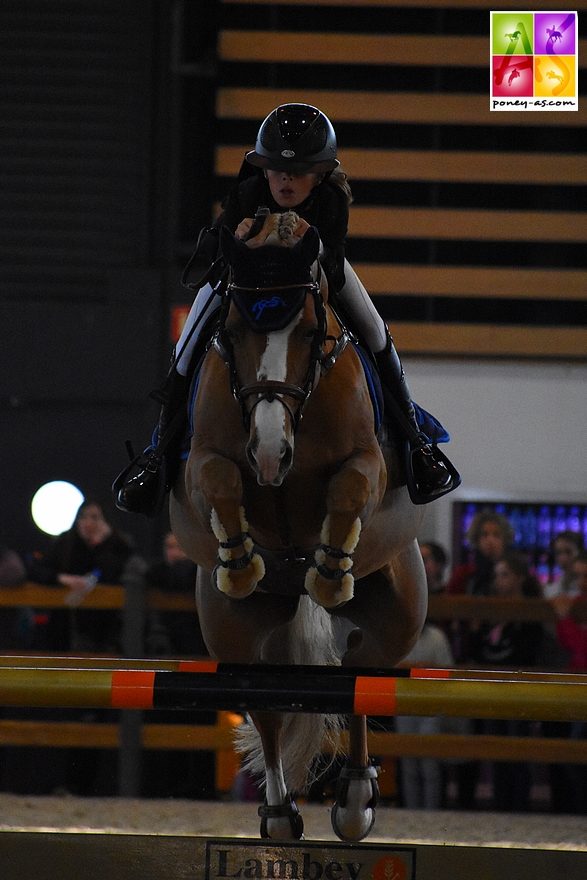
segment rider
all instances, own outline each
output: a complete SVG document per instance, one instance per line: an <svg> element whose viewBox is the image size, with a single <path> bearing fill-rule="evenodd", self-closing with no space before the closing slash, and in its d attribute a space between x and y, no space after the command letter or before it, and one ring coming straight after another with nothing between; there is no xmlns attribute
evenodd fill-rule
<svg viewBox="0 0 587 880"><path fill-rule="evenodd" d="M293 209L302 218L300 234L311 224L317 228L321 238L320 261L335 297L352 327L373 354L381 377L386 404L397 416L411 449L411 468L420 502L432 500L457 487L460 478L446 458L420 431L401 363L386 325L375 308L364 287L345 257L345 240L352 197L346 176L339 165L335 132L327 116L312 105L289 103L276 107L260 125L254 150L247 152L237 182L223 204L223 212L213 226L202 230L195 253L211 264L218 256L219 231L224 224L239 238L247 238L258 206L267 206L273 214ZM187 378L195 349L200 350L209 337L200 331L219 309L221 281L218 273L200 287L176 347L178 357L168 376L155 445L150 447L120 474L113 486L117 507L130 512L156 514L170 480L166 465L178 455L177 444L169 444L170 434L179 433L185 425L174 415L186 409Z"/></svg>

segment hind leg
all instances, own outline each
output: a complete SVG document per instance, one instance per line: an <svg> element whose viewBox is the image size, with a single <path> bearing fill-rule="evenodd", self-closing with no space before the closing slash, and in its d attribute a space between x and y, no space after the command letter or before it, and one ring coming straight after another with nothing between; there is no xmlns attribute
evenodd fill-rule
<svg viewBox="0 0 587 880"><path fill-rule="evenodd" d="M274 633L294 618L299 598L256 593L243 600L232 600L213 587L210 575L200 569L197 578L197 600L199 619L206 644L212 656L227 662L258 663L263 659L264 647ZM296 806L287 790L281 760L282 714L273 712L256 712L250 714L261 738L265 765L266 785L266 803L259 808L262 838L300 839L303 832L303 823Z"/></svg>
<svg viewBox="0 0 587 880"><path fill-rule="evenodd" d="M225 662L256 663L261 661L264 644L276 630L291 621L295 615L299 600L298 597L288 597L256 592L244 600L232 600L214 587L210 574L199 568L197 577L196 596L199 620L206 645L212 656Z"/></svg>
<svg viewBox="0 0 587 880"><path fill-rule="evenodd" d="M424 568L416 539L394 557L392 562L377 572L362 580L355 590L354 598L342 608L333 612L346 618L358 628L349 638L347 651L343 658L342 665L370 667L378 666L392 667L402 660L417 641L425 621L427 609L427 586Z"/></svg>
<svg viewBox="0 0 587 880"><path fill-rule="evenodd" d="M393 666L407 654L417 639L424 623L427 604L427 590L425 574L417 543L415 541L393 559L393 564L358 583L353 600L336 613L346 618L357 627L349 636L347 651L343 658L343 666ZM375 820L375 809L378 797L377 774L368 758L366 716L355 716L349 721L350 751L348 763L342 770L337 788L336 801L332 813L332 824L335 832L342 840L360 840L369 834Z"/></svg>
<svg viewBox="0 0 587 880"><path fill-rule="evenodd" d="M281 755L281 739L283 728L283 717L279 712L252 712L252 718L261 738L265 762L266 782L265 803L258 808L261 819L260 837L272 839L293 840L301 839L303 835L303 821L296 805L287 789L284 776Z"/></svg>
<svg viewBox="0 0 587 880"><path fill-rule="evenodd" d="M369 834L375 822L376 808L379 794L376 768L370 764L368 753L366 716L352 716L349 720L350 745L348 761L342 769L336 786L336 799L331 811L331 819L333 830L342 841L360 841Z"/></svg>

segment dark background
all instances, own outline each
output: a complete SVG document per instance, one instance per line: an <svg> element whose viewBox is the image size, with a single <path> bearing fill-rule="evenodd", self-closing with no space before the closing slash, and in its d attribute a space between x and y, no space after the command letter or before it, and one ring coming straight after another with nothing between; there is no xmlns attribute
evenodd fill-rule
<svg viewBox="0 0 587 880"><path fill-rule="evenodd" d="M142 0L7 0L0 5L0 37L2 193L0 212L0 325L2 332L0 383L2 501L0 505L0 541L25 552L48 543L29 518L30 499L39 486L50 479L72 480L88 496L104 500L115 521L147 548L164 524L117 513L110 502L109 484L127 459L123 441L130 437L138 448L147 442L158 408L146 395L163 377L170 354L168 304L179 297L174 241L178 215L179 117L176 106L178 86L171 58L176 39L172 24L175 4ZM210 202L204 198L193 205L191 223L195 230L210 218ZM199 106L195 111L202 134L210 127ZM192 159L198 162L198 143L192 143Z"/></svg>
<svg viewBox="0 0 587 880"><path fill-rule="evenodd" d="M255 88L364 89L375 101L377 91L489 94L486 61L474 68L437 67L357 64L243 63L218 56L218 35L222 28L283 31L310 30L329 32L411 33L488 36L488 8L430 8L321 8L189 0L4 0L0 5L0 255L0 458L1 468L0 541L26 553L49 543L30 521L30 499L40 485L52 479L72 480L88 496L103 500L115 523L135 537L141 550L151 556L166 525L165 516L153 521L119 514L110 501L110 483L127 459L123 443L129 437L138 449L147 443L158 409L147 393L162 380L170 355L170 306L190 301L178 282L200 227L210 221L215 205L231 183L215 170L214 146L252 144L260 120L235 113L235 119L215 115L217 89L247 85ZM585 152L585 130L577 114L566 113L558 126L541 126L539 116L521 128L483 124L467 125L448 118L440 124L335 122L340 142L350 147L427 150L542 151L549 155ZM578 229L585 219L587 186L361 180L352 184L357 204L459 208L576 211ZM525 242L459 241L356 239L348 243L351 261L585 269L585 241ZM377 304L387 319L585 326L586 301L496 300L381 296Z"/></svg>

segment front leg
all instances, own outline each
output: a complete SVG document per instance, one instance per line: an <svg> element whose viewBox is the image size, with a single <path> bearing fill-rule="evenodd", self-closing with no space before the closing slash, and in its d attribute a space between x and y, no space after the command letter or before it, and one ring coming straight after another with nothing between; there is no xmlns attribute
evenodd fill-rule
<svg viewBox="0 0 587 880"><path fill-rule="evenodd" d="M248 525L242 502L243 488L239 469L232 461L217 454L211 454L200 462L195 474L196 491L189 492L196 503L200 500L198 493L203 495L209 515L210 526L219 543L217 563L214 573L214 580L217 588L231 598L242 599L252 594L265 573L262 557L253 552L253 542L248 531Z"/></svg>
<svg viewBox="0 0 587 880"><path fill-rule="evenodd" d="M380 457L365 453L352 457L330 480L327 495L327 513L322 526L320 544L315 554L315 567L310 568L306 577L305 588L309 595L319 604L327 608L333 608L352 599L354 590L354 578L352 574L353 554L359 539L363 519L367 519L381 498L385 477L385 470Z"/></svg>

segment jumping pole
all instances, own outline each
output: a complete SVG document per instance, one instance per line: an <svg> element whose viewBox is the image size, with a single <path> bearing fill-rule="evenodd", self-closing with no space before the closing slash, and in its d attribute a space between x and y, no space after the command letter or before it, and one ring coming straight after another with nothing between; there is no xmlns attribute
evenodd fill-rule
<svg viewBox="0 0 587 880"><path fill-rule="evenodd" d="M42 666L44 658L35 658L39 666L0 666L0 705L27 707L259 711L266 710L289 712L357 714L376 716L411 715L443 715L459 717L570 721L587 721L587 684L586 680L553 680L546 674L530 680L519 680L504 673L498 679L450 678L451 670L426 670L411 670L395 670L393 674L371 674L371 670L350 673L345 668L252 666L217 664L213 661L193 661L204 664L201 671L188 670L181 661L179 670L161 671L155 668L128 668L122 660L116 668L73 668Z"/></svg>
<svg viewBox="0 0 587 880"><path fill-rule="evenodd" d="M0 655L0 677L4 668L123 670L166 672L220 673L235 675L251 675L268 672L278 675L283 673L321 675L326 673L330 676L348 678L360 675L383 677L489 681L508 682L535 682L553 684L587 684L587 673L550 672L526 670L501 670L450 668L404 667L376 667L367 669L363 667L335 666L329 667L310 665L269 665L229 663L210 659L172 659L96 657L65 655L26 655Z"/></svg>

